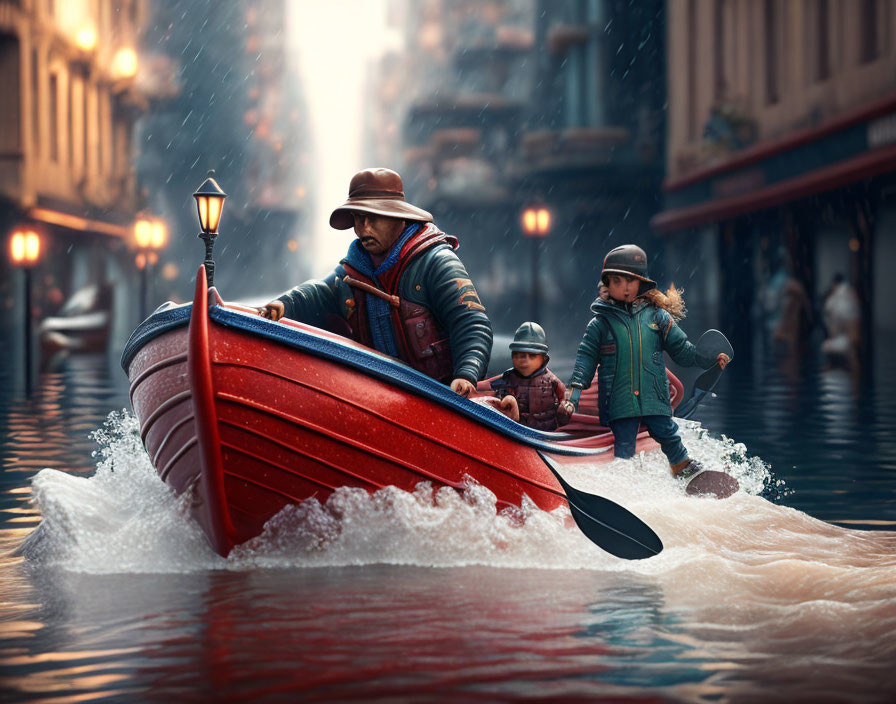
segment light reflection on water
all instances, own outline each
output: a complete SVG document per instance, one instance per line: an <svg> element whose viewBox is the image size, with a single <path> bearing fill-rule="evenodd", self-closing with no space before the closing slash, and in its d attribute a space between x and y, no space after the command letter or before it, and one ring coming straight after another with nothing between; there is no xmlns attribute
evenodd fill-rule
<svg viewBox="0 0 896 704"><path fill-rule="evenodd" d="M759 355L748 370L739 369L721 382L718 398L707 400L698 415L713 432L726 434L746 444L752 453L763 457L793 492L785 503L826 521L871 528L896 526L896 435L891 431L896 425L896 366L892 359L893 337L879 337L873 365L861 374L826 367L821 359L811 356L801 361L802 374L794 378L774 360Z"/></svg>
<svg viewBox="0 0 896 704"><path fill-rule="evenodd" d="M0 531L0 699L78 701L100 698L276 699L494 699L615 697L641 701L887 701L894 686L892 633L896 551L891 534L805 537L788 522L806 524L798 515L773 514L794 537L785 553L779 543L729 556L722 531L707 542L720 546L692 563L680 556L672 569L633 571L385 565L198 570L187 574L77 574L10 555L41 520L30 500L30 478L44 466L84 475L96 469L96 444L87 434L101 427L109 411L128 406L124 376L104 358L73 358L61 373L42 376L39 389L29 402L8 393L2 398ZM890 530L894 522L896 378L882 362L867 387L811 363L797 381L759 363L739 374L730 373L697 415L706 427L747 444L793 492L779 501L822 520ZM729 544L750 546L750 535L737 534ZM732 517L733 531L752 525ZM799 559L802 548L818 551L812 558Z"/></svg>
<svg viewBox="0 0 896 704"><path fill-rule="evenodd" d="M9 686L16 690L47 693L64 690L67 695L154 692L180 693L234 700L256 700L314 694L315 699L382 698L402 700L481 697L505 700L529 698L535 685L544 698L616 696L634 699L671 700L710 696L726 690L718 680L735 666L708 651L700 653L664 607L661 588L617 575L596 580L584 572L472 568L433 569L379 565L366 567L171 576L162 581L127 575L106 576L63 574L31 575L44 605L37 618L65 626L4 635Z"/></svg>

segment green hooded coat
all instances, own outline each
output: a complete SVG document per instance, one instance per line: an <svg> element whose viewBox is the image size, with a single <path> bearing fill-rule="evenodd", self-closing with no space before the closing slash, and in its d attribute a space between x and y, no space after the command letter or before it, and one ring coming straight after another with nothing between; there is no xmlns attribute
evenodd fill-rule
<svg viewBox="0 0 896 704"><path fill-rule="evenodd" d="M595 315L589 323L578 350L570 385L579 385L584 389L589 388L598 366L598 401L601 425L607 425L616 419L652 415L672 415L668 380L663 354L664 350L681 366L710 367L715 361L698 358L695 347L676 323L670 313L641 298L629 304L599 298L590 306Z"/></svg>

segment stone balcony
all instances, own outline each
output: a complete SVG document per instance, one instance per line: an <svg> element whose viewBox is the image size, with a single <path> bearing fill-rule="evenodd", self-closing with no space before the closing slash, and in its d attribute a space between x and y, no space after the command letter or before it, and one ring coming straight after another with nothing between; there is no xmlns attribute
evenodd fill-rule
<svg viewBox="0 0 896 704"><path fill-rule="evenodd" d="M631 134L628 129L620 127L571 127L560 130L541 130L527 133L522 137L521 154L522 170L532 172L553 171L574 168L608 165L615 162L630 144Z"/></svg>

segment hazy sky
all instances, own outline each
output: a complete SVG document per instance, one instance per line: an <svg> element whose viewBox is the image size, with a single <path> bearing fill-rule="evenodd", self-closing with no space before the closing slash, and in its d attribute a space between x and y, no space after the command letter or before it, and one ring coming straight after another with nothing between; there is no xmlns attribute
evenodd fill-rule
<svg viewBox="0 0 896 704"><path fill-rule="evenodd" d="M288 30L291 46L297 53L311 123L313 163L310 172L313 183L313 235L315 248L312 261L312 274L317 277L326 275L345 253L354 233L331 230L328 224L329 215L347 196L350 178L357 171L371 165L361 163L361 132L364 110L362 99L366 64L399 43L399 34L386 28L386 0L302 0L286 4L290 11Z"/></svg>

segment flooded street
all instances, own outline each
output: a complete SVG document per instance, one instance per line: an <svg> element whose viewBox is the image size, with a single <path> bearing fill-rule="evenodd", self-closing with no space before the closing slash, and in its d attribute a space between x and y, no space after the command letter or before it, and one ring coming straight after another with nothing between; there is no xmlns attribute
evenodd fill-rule
<svg viewBox="0 0 896 704"><path fill-rule="evenodd" d="M896 701L896 326L891 303L896 297L896 0L765 2L554 0L305 0L31 0L0 3L0 143L0 652L0 702L537 701L890 704ZM601 417L618 432L620 455L641 414L666 447L617 459L578 450L610 438L564 436L562 484L578 514L561 505L542 461L559 448L465 400L479 379L509 372L493 390L532 427L551 427L572 411L557 381L579 388L601 367ZM722 378L678 431L656 415L670 412L663 358L689 391ZM734 492L724 500L688 495L681 477L700 464ZM205 294L220 302L203 329ZM588 404L566 429L588 428ZM188 335L185 304L198 301ZM122 360L136 385L133 406Z"/></svg>
<svg viewBox="0 0 896 704"><path fill-rule="evenodd" d="M893 532L896 445L891 433L896 381L883 362L859 391L813 361L795 383L768 361L738 364L682 431L693 456L738 475L744 491L724 502L686 497L656 451L596 472L583 465L568 468L571 483L625 505L655 528L667 547L660 557L625 563L600 551L557 515L530 509L521 516L496 515L489 491L441 494L435 504L404 492L339 492L325 508L284 513L263 536L224 560L210 550L183 506L156 477L135 436L122 373L101 356L72 358L59 373L42 375L32 400L7 392L3 404L0 647L0 689L10 701L161 700L181 696L222 701L312 699L448 700L612 697L632 701L888 701L896 683L893 673L896 584L896 536Z"/></svg>

